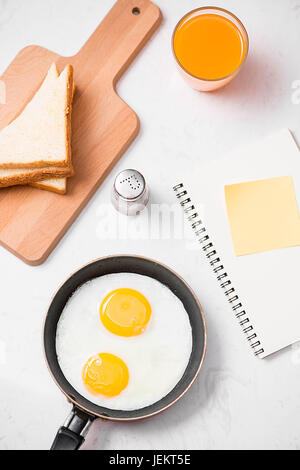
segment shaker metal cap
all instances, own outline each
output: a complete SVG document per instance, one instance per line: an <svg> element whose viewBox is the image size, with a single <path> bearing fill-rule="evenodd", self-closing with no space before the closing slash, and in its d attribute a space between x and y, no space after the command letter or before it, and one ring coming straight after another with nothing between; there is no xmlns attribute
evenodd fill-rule
<svg viewBox="0 0 300 470"><path fill-rule="evenodd" d="M134 200L138 198L142 195L145 190L145 180L142 174L136 170L130 169L126 169L118 174L115 180L115 190L117 191L118 195L127 200Z"/></svg>

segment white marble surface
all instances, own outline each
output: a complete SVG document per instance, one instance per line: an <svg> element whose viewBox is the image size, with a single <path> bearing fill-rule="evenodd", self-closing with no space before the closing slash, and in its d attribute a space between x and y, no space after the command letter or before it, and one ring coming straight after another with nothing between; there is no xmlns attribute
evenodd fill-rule
<svg viewBox="0 0 300 470"><path fill-rule="evenodd" d="M292 83L300 77L299 50L300 28L300 0L213 1L218 5L233 11L244 21L250 35L251 47L248 63L236 81L217 94L199 94L188 87L176 71L170 51L170 36L175 23L186 11L205 4L198 0L157 0L164 17L162 25L120 81L117 91L136 110L141 120L141 133L46 262L38 267L29 267L1 248L0 253L1 278L0 329L0 449L46 449L71 408L49 376L43 357L41 334L45 311L53 292L69 273L90 260L107 254L130 253L153 257L171 266L187 280L196 292L204 308L208 330L208 346L206 359L197 381L188 394L168 411L144 422L118 423L98 420L94 423L85 443L84 449L183 449L300 448L299 400L300 386L300 361L295 346L263 361L254 358L208 267L195 251L187 250L183 240L152 240L134 239L138 229L137 220L130 220L130 238L103 240L101 206L107 203L114 175L124 167L135 167L144 173L150 185L153 203L174 202L170 189L173 172L185 164L201 172L201 164L210 159L218 159L224 152L287 125L300 141L300 106L292 102ZM4 71L17 52L24 46L35 43L66 55L75 53L113 4L113 0L70 0L63 2L56 0L0 0L0 72Z"/></svg>

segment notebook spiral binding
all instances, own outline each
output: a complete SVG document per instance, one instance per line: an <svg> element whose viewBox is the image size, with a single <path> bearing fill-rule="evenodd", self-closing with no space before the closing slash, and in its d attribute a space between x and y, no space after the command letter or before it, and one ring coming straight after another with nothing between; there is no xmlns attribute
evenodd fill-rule
<svg viewBox="0 0 300 470"><path fill-rule="evenodd" d="M182 183L181 183L173 187L175 193L197 238L208 260L227 299L250 345L254 352L255 356L258 356L264 352L261 343L258 339L253 327L251 324L246 312L243 308L242 302L240 300L223 265L215 247L209 235L207 234L206 227L200 219L198 214L189 196Z"/></svg>

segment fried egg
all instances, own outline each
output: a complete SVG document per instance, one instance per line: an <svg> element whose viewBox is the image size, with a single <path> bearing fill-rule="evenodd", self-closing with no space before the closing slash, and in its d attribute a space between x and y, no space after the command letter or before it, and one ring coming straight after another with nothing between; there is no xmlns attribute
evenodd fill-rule
<svg viewBox="0 0 300 470"><path fill-rule="evenodd" d="M127 386L129 379L129 371L124 361L115 355L107 353L101 353L91 357L85 365L83 371L83 381L87 390L92 394L97 395L101 394L110 397L119 395L123 389Z"/></svg>
<svg viewBox="0 0 300 470"><path fill-rule="evenodd" d="M192 348L192 332L188 316L181 301L165 286L153 278L131 273L117 273L98 277L84 284L74 293L65 306L57 326L56 349L59 364L67 380L81 395L97 405L119 410L130 410L139 409L157 402L169 393L176 385L183 375L188 364Z"/></svg>
<svg viewBox="0 0 300 470"><path fill-rule="evenodd" d="M135 336L143 333L151 315L151 307L147 299L139 292L133 289L123 288L119 288L108 294L104 299L100 307L100 317L103 324L109 331L120 336Z"/></svg>

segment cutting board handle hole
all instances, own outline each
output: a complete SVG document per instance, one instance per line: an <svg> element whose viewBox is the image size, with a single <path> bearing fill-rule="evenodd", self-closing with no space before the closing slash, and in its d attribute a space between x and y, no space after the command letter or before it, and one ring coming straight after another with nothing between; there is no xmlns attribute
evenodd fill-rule
<svg viewBox="0 0 300 470"><path fill-rule="evenodd" d="M139 15L140 13L140 9L138 7L134 7L132 10L132 14L135 15Z"/></svg>

